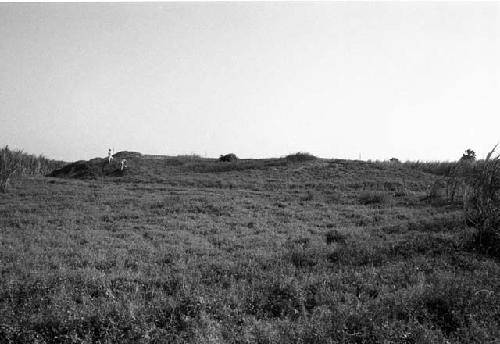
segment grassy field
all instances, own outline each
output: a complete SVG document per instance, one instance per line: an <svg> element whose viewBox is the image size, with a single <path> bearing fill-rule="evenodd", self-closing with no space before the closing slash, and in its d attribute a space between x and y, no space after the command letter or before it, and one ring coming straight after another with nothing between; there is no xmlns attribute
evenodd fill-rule
<svg viewBox="0 0 500 344"><path fill-rule="evenodd" d="M125 175L85 180L41 177L25 178L14 183L11 191L0 197L0 343L500 343L500 261L475 251L469 243L472 230L464 227L461 206L425 200L429 186L439 177L404 164L387 164L337 160L290 161L285 159L245 160L227 163L197 158L162 158L145 156L129 160Z"/></svg>

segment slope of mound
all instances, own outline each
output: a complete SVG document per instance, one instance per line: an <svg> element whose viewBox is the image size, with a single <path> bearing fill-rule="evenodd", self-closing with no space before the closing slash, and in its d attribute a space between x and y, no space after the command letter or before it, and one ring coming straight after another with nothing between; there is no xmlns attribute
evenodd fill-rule
<svg viewBox="0 0 500 344"><path fill-rule="evenodd" d="M110 165L107 159L95 158L88 161L81 160L67 165L55 170L47 175L50 177L83 179L93 179L105 176L122 176L124 172L120 170L119 162L113 161Z"/></svg>
<svg viewBox="0 0 500 344"><path fill-rule="evenodd" d="M394 194L402 194L408 192L426 192L428 188L435 181L436 176L404 164L399 165L334 159L317 159L298 163L289 161L285 158L275 159L243 159L229 163L221 162L215 159L209 159L186 157L152 156L127 151L116 153L110 165L107 158L97 158L87 161L74 162L52 172L49 177L81 179L93 179L105 177L121 177L114 182L155 184L160 183L164 186L187 186L246 189L264 191L283 189L287 191L314 188L320 194L327 198L340 192L349 194L354 202L359 191L380 191ZM121 170L121 159L126 159L125 170Z"/></svg>
<svg viewBox="0 0 500 344"><path fill-rule="evenodd" d="M54 177L60 177L86 179L91 179L96 177L100 174L98 166L99 164L94 160L86 161L82 160L66 165L59 169L53 171L47 176ZM101 158L97 160L102 160Z"/></svg>

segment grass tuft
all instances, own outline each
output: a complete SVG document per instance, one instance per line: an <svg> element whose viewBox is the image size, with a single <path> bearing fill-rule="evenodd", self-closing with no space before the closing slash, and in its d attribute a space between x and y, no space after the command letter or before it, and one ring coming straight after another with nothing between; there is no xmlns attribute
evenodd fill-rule
<svg viewBox="0 0 500 344"><path fill-rule="evenodd" d="M362 191L358 197L358 199L359 203L363 205L388 205L392 203L393 199L392 195L387 192L381 191Z"/></svg>

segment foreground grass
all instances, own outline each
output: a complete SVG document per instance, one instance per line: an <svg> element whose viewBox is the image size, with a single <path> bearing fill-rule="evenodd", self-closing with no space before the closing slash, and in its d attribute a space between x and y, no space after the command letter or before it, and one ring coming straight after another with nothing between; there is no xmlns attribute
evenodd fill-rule
<svg viewBox="0 0 500 344"><path fill-rule="evenodd" d="M246 161L225 164L212 161L186 161L171 159L138 159L129 162L130 170L125 177L85 181L50 178L25 179L0 200L0 343L427 343L493 343L500 338L500 264L468 248L469 230L463 227L460 208L431 205L423 199L434 176L402 165L386 166L356 162L321 160L295 164L284 160ZM401 190L403 177L407 190Z"/></svg>

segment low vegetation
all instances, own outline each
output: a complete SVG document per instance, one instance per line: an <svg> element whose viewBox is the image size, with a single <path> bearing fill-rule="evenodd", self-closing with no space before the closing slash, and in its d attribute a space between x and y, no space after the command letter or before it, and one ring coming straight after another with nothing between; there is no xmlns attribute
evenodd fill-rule
<svg viewBox="0 0 500 344"><path fill-rule="evenodd" d="M429 203L430 186L443 176L405 163L380 164L357 161L312 159L315 163L290 163L290 159L241 160L225 165L216 159L162 158L143 155L127 159L128 170L122 175L102 174L89 178L78 178L70 173L52 177L21 178L0 201L1 252L0 307L0 343L495 343L500 337L500 261L488 251L474 247L478 227L468 227L463 204L457 202ZM492 158L488 164L476 166L483 179L474 190L499 190ZM467 209L496 204L497 194L475 192L468 198ZM474 223L493 228L493 217Z"/></svg>

